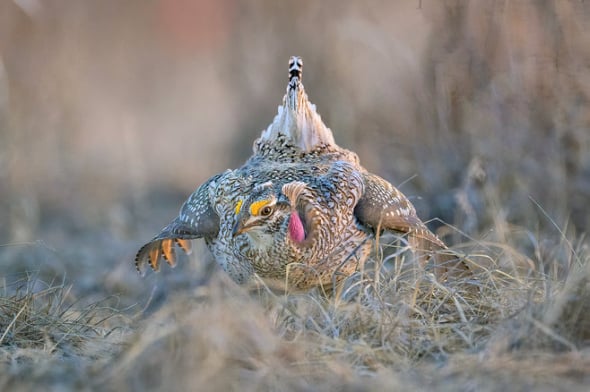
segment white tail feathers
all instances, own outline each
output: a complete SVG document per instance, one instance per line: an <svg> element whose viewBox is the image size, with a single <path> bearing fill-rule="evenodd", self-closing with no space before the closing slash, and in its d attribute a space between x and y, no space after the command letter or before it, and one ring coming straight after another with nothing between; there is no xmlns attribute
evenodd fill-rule
<svg viewBox="0 0 590 392"><path fill-rule="evenodd" d="M334 145L335 143L332 132L323 122L314 105L309 101L302 82L302 61L300 57L292 56L289 61L289 82L287 87L287 91L283 99L283 104L278 109L278 113L267 129L263 131L259 140L264 140L271 141L277 139L280 133L290 138L293 144L305 151L312 151L316 146L327 145Z"/></svg>

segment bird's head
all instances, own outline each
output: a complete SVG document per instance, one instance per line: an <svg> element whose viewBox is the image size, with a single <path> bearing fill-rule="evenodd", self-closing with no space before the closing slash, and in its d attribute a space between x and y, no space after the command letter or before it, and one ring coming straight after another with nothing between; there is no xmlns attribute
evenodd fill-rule
<svg viewBox="0 0 590 392"><path fill-rule="evenodd" d="M288 214L290 208L287 200L276 192L271 181L256 186L252 191L249 196L236 202L235 211L236 221L233 228L232 233L234 237L241 234L248 233L250 237L257 238L267 234L272 234L278 230L282 222Z"/></svg>
<svg viewBox="0 0 590 392"><path fill-rule="evenodd" d="M295 182L284 185L281 192L277 192L271 181L256 186L247 198L239 200L235 206L236 222L231 233L234 237L241 234L247 234L253 239L259 242L272 241L288 219L288 235L291 240L297 243L303 242L306 236L303 216L298 212L297 203L298 197L305 183Z"/></svg>

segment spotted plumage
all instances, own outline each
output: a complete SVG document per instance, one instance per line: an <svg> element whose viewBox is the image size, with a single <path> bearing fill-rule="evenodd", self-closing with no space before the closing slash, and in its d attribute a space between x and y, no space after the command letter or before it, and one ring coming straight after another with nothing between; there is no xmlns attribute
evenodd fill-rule
<svg viewBox="0 0 590 392"><path fill-rule="evenodd" d="M331 285L357 270L368 257L375 233L388 230L409 234L414 246L421 249L425 259L446 248L445 244L432 233L417 216L414 207L402 193L386 181L362 168L356 154L335 144L331 130L324 125L313 104L309 102L301 81L302 63L300 58L292 57L289 63L289 81L286 94L274 120L254 143L253 154L243 166L214 176L198 188L183 205L179 215L151 241L139 250L135 261L140 273L146 263L157 271L161 256L172 266L175 262L175 243L186 251L190 250L190 239L203 238L219 265L238 283L248 283L256 275L270 284L295 289L306 289L319 285Z"/></svg>

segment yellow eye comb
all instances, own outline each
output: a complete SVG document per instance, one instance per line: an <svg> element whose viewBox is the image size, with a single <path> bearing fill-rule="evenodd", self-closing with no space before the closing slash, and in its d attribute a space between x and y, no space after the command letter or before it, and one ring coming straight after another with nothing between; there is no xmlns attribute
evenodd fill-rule
<svg viewBox="0 0 590 392"><path fill-rule="evenodd" d="M243 200L238 200L237 204L236 202L235 211L235 215L238 215L241 210L242 204L243 204Z"/></svg>
<svg viewBox="0 0 590 392"><path fill-rule="evenodd" d="M250 208L250 213L255 216L259 215L260 210L270 202L269 200L263 200L259 201L253 202Z"/></svg>

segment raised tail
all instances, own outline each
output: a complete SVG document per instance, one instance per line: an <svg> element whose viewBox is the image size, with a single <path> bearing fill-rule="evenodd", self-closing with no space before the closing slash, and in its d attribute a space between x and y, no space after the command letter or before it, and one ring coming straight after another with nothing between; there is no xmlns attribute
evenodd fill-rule
<svg viewBox="0 0 590 392"><path fill-rule="evenodd" d="M289 61L289 80L286 93L283 99L283 103L278 109L278 113L267 129L263 131L258 141L264 141L271 142L278 139L279 135L284 135L288 137L292 143L300 148L304 151L310 151L319 146L326 145L335 145L334 137L331 130L326 127L316 109L315 105L309 101L302 82L302 73L303 63L301 58L296 56L292 56Z"/></svg>

